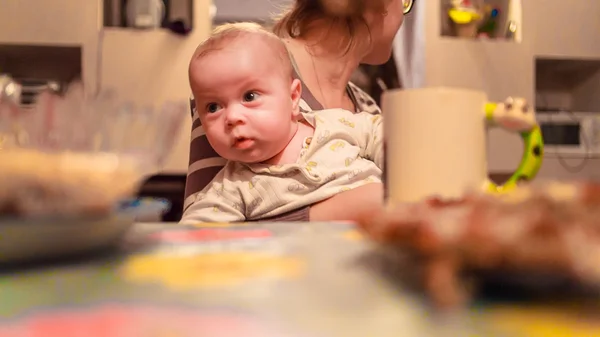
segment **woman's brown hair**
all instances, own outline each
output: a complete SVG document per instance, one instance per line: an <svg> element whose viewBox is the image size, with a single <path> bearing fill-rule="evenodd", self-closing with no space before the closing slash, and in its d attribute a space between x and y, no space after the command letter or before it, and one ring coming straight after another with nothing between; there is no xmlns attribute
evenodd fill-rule
<svg viewBox="0 0 600 337"><path fill-rule="evenodd" d="M346 52L352 47L355 42L355 38L361 26L365 28L370 35L369 28L364 18L365 12L369 10L384 13L386 6L390 0L295 0L291 8L278 17L273 27L273 32L280 37L287 36L294 38L300 38L304 37L314 22L321 20L327 20L333 25L344 27L347 31L347 36L346 41L339 41L346 46Z"/></svg>

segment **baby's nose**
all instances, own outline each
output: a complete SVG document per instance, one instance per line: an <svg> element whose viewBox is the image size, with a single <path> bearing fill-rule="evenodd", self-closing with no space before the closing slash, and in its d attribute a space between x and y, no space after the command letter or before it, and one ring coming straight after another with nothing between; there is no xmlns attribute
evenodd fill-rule
<svg viewBox="0 0 600 337"><path fill-rule="evenodd" d="M242 123L245 121L245 116L244 109L241 107L236 106L232 106L227 109L227 111L226 116L228 125L234 125Z"/></svg>

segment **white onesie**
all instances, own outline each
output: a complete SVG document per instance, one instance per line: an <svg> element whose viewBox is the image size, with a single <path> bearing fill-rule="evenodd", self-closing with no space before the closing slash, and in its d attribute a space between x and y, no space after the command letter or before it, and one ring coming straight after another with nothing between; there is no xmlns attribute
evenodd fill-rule
<svg viewBox="0 0 600 337"><path fill-rule="evenodd" d="M354 113L341 109L331 109L315 112L303 113L304 119L315 128L313 139L308 139L296 163L280 165L260 164L247 164L229 161L204 190L196 195L194 202L186 210L180 223L185 224L192 224L200 222L231 222L257 220L282 214L329 198L341 192L372 182L381 182L383 163L383 131L382 116L365 113Z"/></svg>

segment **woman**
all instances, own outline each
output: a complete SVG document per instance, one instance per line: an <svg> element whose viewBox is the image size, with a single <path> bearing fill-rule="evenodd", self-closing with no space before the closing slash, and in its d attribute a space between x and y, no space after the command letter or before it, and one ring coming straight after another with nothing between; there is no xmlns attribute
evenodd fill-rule
<svg viewBox="0 0 600 337"><path fill-rule="evenodd" d="M342 108L352 111L367 111L374 114L382 113L374 100L356 86L349 82L350 77L361 63L377 65L385 63L390 57L394 38L402 23L404 14L409 12L412 7L413 0L295 0L292 8L281 16L274 25L273 31L284 40L292 57L297 76L303 81L303 88L301 108L307 111L334 108ZM383 189L381 184L369 184L358 188L345 192L317 204L269 220L276 221L310 221L355 220L364 212L381 205ZM223 166L224 162L212 149L202 132L199 120L194 120L190 153L190 164L186 186L186 207L193 203L195 194L203 189Z"/></svg>

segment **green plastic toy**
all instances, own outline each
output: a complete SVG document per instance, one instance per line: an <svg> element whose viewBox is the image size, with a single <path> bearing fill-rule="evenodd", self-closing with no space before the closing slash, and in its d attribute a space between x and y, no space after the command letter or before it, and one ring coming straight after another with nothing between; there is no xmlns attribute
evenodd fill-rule
<svg viewBox="0 0 600 337"><path fill-rule="evenodd" d="M523 154L520 164L517 169L509 179L503 185L497 185L489 180L485 187L488 192L503 192L515 188L519 182L533 180L537 174L543 162L544 150L543 139L541 131L535 117L535 112L527 104L524 99L518 98L509 98L502 103L487 103L485 109L486 121L493 126L498 126L509 131L518 132L523 140Z"/></svg>

